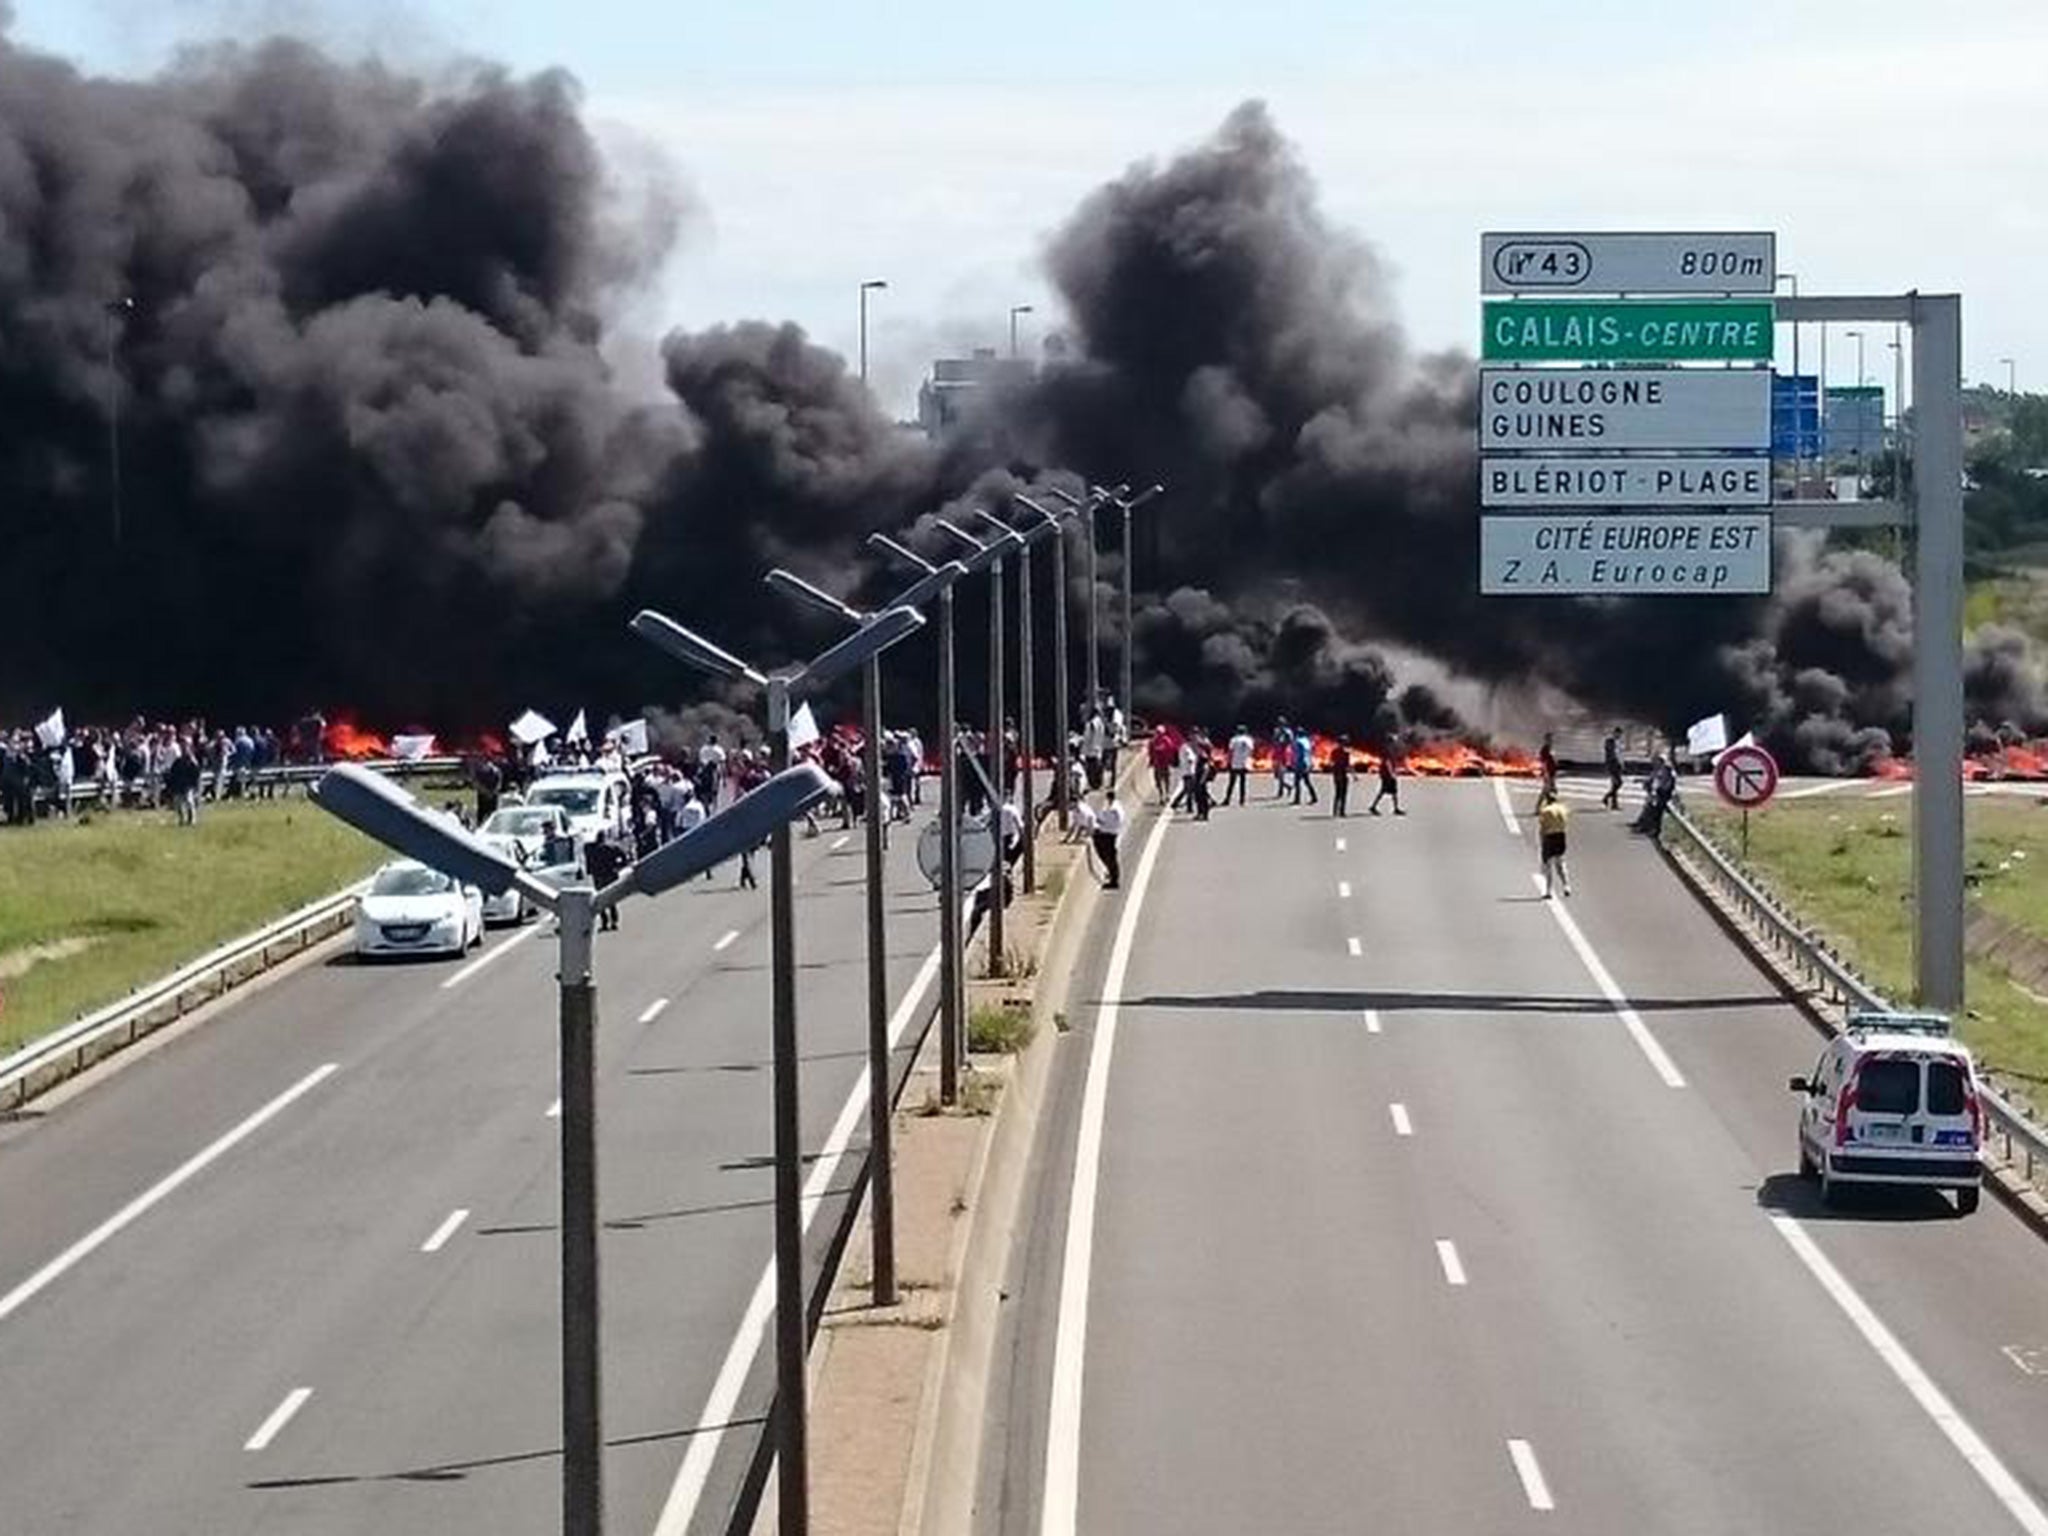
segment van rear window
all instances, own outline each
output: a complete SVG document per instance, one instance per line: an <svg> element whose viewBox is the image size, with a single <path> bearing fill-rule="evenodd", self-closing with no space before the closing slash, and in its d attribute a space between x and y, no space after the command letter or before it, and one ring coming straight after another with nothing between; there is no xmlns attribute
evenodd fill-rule
<svg viewBox="0 0 2048 1536"><path fill-rule="evenodd" d="M1873 1058L1863 1063L1857 1075L1856 1106L1860 1111L1883 1114L1911 1114L1918 1109L1920 1071L1918 1063L1910 1060Z"/></svg>
<svg viewBox="0 0 2048 1536"><path fill-rule="evenodd" d="M1940 1115L1959 1115L1965 1112L1965 1079L1961 1069L1955 1062L1935 1061L1928 1064L1926 1089L1928 1113Z"/></svg>

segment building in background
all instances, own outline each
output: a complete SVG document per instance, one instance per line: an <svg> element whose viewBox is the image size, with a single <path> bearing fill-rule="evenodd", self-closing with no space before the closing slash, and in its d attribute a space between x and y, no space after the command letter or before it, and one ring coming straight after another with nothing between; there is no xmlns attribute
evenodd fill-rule
<svg viewBox="0 0 2048 1536"><path fill-rule="evenodd" d="M1006 385L1014 387L1029 382L1036 368L1030 359L1000 357L993 348L983 348L964 358L935 359L930 376L920 388L918 402L918 423L933 440L952 433L972 418L979 403Z"/></svg>

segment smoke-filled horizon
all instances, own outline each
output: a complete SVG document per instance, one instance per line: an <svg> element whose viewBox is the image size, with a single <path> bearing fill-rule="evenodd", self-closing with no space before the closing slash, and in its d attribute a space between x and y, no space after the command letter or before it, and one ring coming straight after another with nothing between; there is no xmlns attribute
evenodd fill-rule
<svg viewBox="0 0 2048 1536"><path fill-rule="evenodd" d="M709 696L625 634L625 617L649 604L769 661L829 638L760 588L776 563L875 603L894 582L860 551L867 533L1089 479L1170 486L1138 521L1137 708L1223 726L1276 714L1370 738L1453 728L1459 687L1547 688L1601 712L1666 725L1721 708L1812 767L1853 767L1905 732L1910 602L1900 573L1878 557L1784 537L1773 599L1512 600L1477 597L1475 375L1469 357L1411 353L1372 248L1323 217L1312 180L1261 105L1241 106L1208 141L1162 164L1134 166L1087 199L1049 239L1043 259L1067 309L1072 358L1002 399L956 440L935 446L894 426L840 359L792 326L757 320L669 335L660 345L665 399L633 395L606 365L604 315L647 283L678 238L685 198L639 168L630 200L611 182L565 73L520 78L477 64L430 81L276 42L201 50L151 81L105 81L0 41L0 540L0 612L7 616L0 717L64 704L76 718L146 711L283 719L316 704L453 731L497 724L528 703L634 709ZM2048 730L2038 661L2016 635L1986 634L1973 651L1970 704L1981 729ZM962 606L962 676L977 699L978 601ZM899 660L899 699L922 704L926 662ZM1106 516L1103 580L1119 569Z"/></svg>

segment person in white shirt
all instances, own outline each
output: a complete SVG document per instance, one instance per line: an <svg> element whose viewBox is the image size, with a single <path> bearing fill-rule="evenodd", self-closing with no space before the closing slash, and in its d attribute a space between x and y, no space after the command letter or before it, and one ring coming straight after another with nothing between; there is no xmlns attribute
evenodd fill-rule
<svg viewBox="0 0 2048 1536"><path fill-rule="evenodd" d="M1126 824L1125 814L1113 787L1104 792L1104 803L1096 814L1092 836L1095 855L1100 861L1104 870L1103 886L1106 890L1120 887L1120 867L1118 842Z"/></svg>
<svg viewBox="0 0 2048 1536"><path fill-rule="evenodd" d="M1000 824L1003 843L1003 855L1005 864L1014 863L1021 855L1023 849L1024 823L1020 808L1013 800L1004 799L1000 808Z"/></svg>
<svg viewBox="0 0 2048 1536"><path fill-rule="evenodd" d="M917 805L922 803L921 791L925 757L921 735L913 728L908 734L906 751L910 761L910 804Z"/></svg>
<svg viewBox="0 0 2048 1536"><path fill-rule="evenodd" d="M1091 839L1096 827L1096 812L1081 793L1077 791L1070 809L1070 823L1063 842L1087 844Z"/></svg>
<svg viewBox="0 0 2048 1536"><path fill-rule="evenodd" d="M1221 802L1224 806L1230 805L1234 793L1240 806L1245 804L1248 791L1248 778L1255 747L1254 739L1241 723L1228 743L1228 778Z"/></svg>
<svg viewBox="0 0 2048 1536"><path fill-rule="evenodd" d="M1177 768L1180 784L1179 790L1171 802L1169 808L1194 810L1197 763L1197 754L1192 737L1184 737L1177 752Z"/></svg>
<svg viewBox="0 0 2048 1536"><path fill-rule="evenodd" d="M1107 728L1100 710L1091 710L1083 729L1081 754L1089 788L1093 790L1103 786L1104 758L1107 743Z"/></svg>

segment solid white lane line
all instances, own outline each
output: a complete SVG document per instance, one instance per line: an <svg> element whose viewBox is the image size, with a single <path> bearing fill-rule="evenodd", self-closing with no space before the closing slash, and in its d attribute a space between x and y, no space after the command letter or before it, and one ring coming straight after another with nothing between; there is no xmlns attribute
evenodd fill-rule
<svg viewBox="0 0 2048 1536"><path fill-rule="evenodd" d="M468 1208L458 1208L452 1212L423 1244L420 1251L431 1254L439 1251L471 1213Z"/></svg>
<svg viewBox="0 0 2048 1536"><path fill-rule="evenodd" d="M0 1298L0 1321L7 1317L122 1230L282 1112L303 1095L340 1069L337 1063L320 1066L196 1154L70 1246Z"/></svg>
<svg viewBox="0 0 2048 1536"><path fill-rule="evenodd" d="M1340 881L1337 888L1339 899L1350 899L1352 895L1352 888L1349 881Z"/></svg>
<svg viewBox="0 0 2048 1536"><path fill-rule="evenodd" d="M729 930L714 943L713 952L722 952L737 940L739 936L739 930Z"/></svg>
<svg viewBox="0 0 2048 1536"><path fill-rule="evenodd" d="M1913 791L1913 786L1908 784L1873 791L1864 797L1873 800L1898 798L1910 795Z"/></svg>
<svg viewBox="0 0 2048 1536"><path fill-rule="evenodd" d="M829 846L828 852L837 852L844 848L850 840L850 834L845 834L836 838Z"/></svg>
<svg viewBox="0 0 2048 1536"><path fill-rule="evenodd" d="M546 1118L559 1118L562 1111L562 1104L559 1098L550 1104L544 1113Z"/></svg>
<svg viewBox="0 0 2048 1536"><path fill-rule="evenodd" d="M1368 1033L1377 1034L1382 1033L1382 1023L1378 1010L1368 1009L1364 1013L1365 1028Z"/></svg>
<svg viewBox="0 0 2048 1536"><path fill-rule="evenodd" d="M1080 1436L1092 1255L1108 1081L1113 1054L1121 998L1138 920L1165 830L1172 818L1170 810L1158 816L1141 854L1131 894L1114 939L1086 1073L1060 1282L1048 1420L1040 1528L1041 1536L1073 1536L1077 1529Z"/></svg>
<svg viewBox="0 0 2048 1536"><path fill-rule="evenodd" d="M1507 1442L1511 1459L1531 1508L1540 1511L1550 1511L1556 1507L1533 1450L1527 1440L1511 1439Z"/></svg>
<svg viewBox="0 0 2048 1536"><path fill-rule="evenodd" d="M640 1015L637 1022L644 1025L653 1022L670 1005L670 998L662 997L654 1000Z"/></svg>
<svg viewBox="0 0 2048 1536"><path fill-rule="evenodd" d="M1804 785L1779 791L1776 798L1783 799L1797 799L1835 793L1860 781L1846 780L1831 780L1819 783Z"/></svg>
<svg viewBox="0 0 2048 1536"><path fill-rule="evenodd" d="M762 1271L720 1368L659 1515L653 1536L683 1536L690 1528L722 1442L735 1413L741 1391L757 1357L774 1310L775 1267L772 1255ZM855 1130L865 1122L870 1084L864 1070L851 1092L805 1184L802 1197L802 1225L806 1232L836 1178ZM928 953L886 1027L892 1053L937 977L941 953L936 946Z"/></svg>
<svg viewBox="0 0 2048 1536"><path fill-rule="evenodd" d="M1446 1239L1437 1239L1434 1245L1447 1283L1452 1286L1462 1287L1468 1283L1466 1273L1453 1242Z"/></svg>
<svg viewBox="0 0 2048 1536"><path fill-rule="evenodd" d="M1795 1218L1774 1213L1768 1217L1812 1275L1846 1315L1887 1366L1967 1462L2021 1530L2032 1536L2048 1536L2048 1516L1843 1276Z"/></svg>
<svg viewBox="0 0 2048 1536"><path fill-rule="evenodd" d="M1556 920L1586 969L1653 1067L1668 1087L1684 1088L1685 1080L1672 1060L1633 1008L1562 903L1556 899L1544 902ZM1542 875L1531 875L1538 892L1543 890Z"/></svg>
<svg viewBox="0 0 2048 1536"><path fill-rule="evenodd" d="M251 1452L262 1451L270 1444L312 1395L312 1388L301 1387L292 1390L272 1412L246 1443L244 1449Z"/></svg>
<svg viewBox="0 0 2048 1536"><path fill-rule="evenodd" d="M1335 850L1341 853L1347 851L1347 839L1343 837L1337 837L1335 840Z"/></svg>
<svg viewBox="0 0 2048 1536"><path fill-rule="evenodd" d="M1505 780L1495 776L1490 781L1500 817L1509 835L1519 839L1521 834L1507 790Z"/></svg>
<svg viewBox="0 0 2048 1536"><path fill-rule="evenodd" d="M1362 944L1360 938L1356 936L1352 936L1347 939L1347 947L1349 955L1353 957L1362 957Z"/></svg>
<svg viewBox="0 0 2048 1536"><path fill-rule="evenodd" d="M1389 1111L1396 1135L1405 1137L1412 1135L1412 1124L1406 1106L1401 1103L1396 1102L1389 1105Z"/></svg>
<svg viewBox="0 0 2048 1536"><path fill-rule="evenodd" d="M494 948L490 948L440 983L443 990L450 989L466 981L512 949L550 926L544 919L535 919L512 934Z"/></svg>

